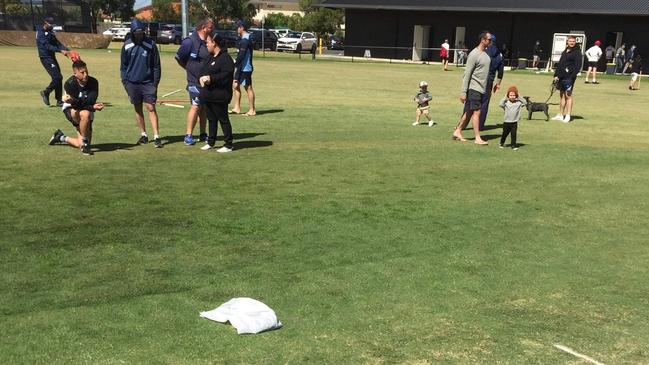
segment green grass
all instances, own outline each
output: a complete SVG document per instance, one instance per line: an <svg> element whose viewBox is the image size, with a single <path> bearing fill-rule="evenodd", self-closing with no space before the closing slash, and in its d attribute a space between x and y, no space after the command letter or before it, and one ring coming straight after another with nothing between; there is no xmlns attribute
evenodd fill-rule
<svg viewBox="0 0 649 365"><path fill-rule="evenodd" d="M627 91L627 78L601 77L602 85L576 85L574 115L582 117L569 125L537 119L520 123L520 151L497 148L498 127L484 133L491 143L487 148L449 140L462 106L457 99L462 71L442 72L439 66L373 64L309 60L271 53L255 59L255 85L260 115L254 118L232 116L236 151L230 154L205 153L181 143L186 111L160 106L161 131L168 142L161 151L149 146L132 146L138 136L131 108L119 81L119 51L82 50L92 75L100 79L101 100L113 104L95 117L95 156L85 157L70 147L46 145L54 128L73 132L58 108L44 108L37 94L49 81L32 48L0 48L0 142L1 318L0 363L85 363L362 364L503 363L524 364L578 363L577 359L552 347L558 342L605 363L646 363L649 356L648 245L647 90ZM260 299L276 311L285 328L256 336L239 336L231 327L202 319L197 314L240 295ZM513 84L538 102L546 99L551 76L518 71L505 74L504 87ZM432 112L439 125L433 128L409 126L414 117L414 97L419 80L428 80L434 97ZM160 94L184 87L184 75L169 52L164 52ZM494 105L487 124L498 125L503 115ZM66 71L70 62L59 60Z"/></svg>

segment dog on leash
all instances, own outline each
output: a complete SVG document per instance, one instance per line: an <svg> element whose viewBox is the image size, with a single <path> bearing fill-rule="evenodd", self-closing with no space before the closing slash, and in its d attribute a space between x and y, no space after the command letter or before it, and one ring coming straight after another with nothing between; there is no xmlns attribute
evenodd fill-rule
<svg viewBox="0 0 649 365"><path fill-rule="evenodd" d="M526 107L528 112L528 120L532 120L532 115L534 112L541 111L546 115L546 121L550 120L549 119L549 104L546 103L532 102L528 96L524 96L524 100L525 99L527 103Z"/></svg>

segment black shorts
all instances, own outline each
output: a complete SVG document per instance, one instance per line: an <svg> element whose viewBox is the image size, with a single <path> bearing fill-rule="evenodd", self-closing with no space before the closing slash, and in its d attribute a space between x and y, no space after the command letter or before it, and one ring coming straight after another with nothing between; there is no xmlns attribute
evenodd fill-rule
<svg viewBox="0 0 649 365"><path fill-rule="evenodd" d="M468 104L468 109L473 111L481 109L481 108L483 101L483 94L475 90L469 89L467 93L465 104Z"/></svg>
<svg viewBox="0 0 649 365"><path fill-rule="evenodd" d="M448 56L441 56L441 60L443 61L447 61L448 60Z"/></svg>
<svg viewBox="0 0 649 365"><path fill-rule="evenodd" d="M597 69L598 65L598 62L596 61L592 62L594 61L589 61L588 64L589 67L593 67L593 68Z"/></svg>
<svg viewBox="0 0 649 365"><path fill-rule="evenodd" d="M157 87L152 83L137 84L128 82L126 82L125 87L130 100L131 104L136 105L142 104L144 102L150 104L155 104L157 100Z"/></svg>
<svg viewBox="0 0 649 365"><path fill-rule="evenodd" d="M72 108L67 108L63 110L63 112L67 120L76 128L80 127L79 126L79 123L74 121L71 114ZM94 111L92 112L90 112L90 121L92 127L92 123L94 120Z"/></svg>
<svg viewBox="0 0 649 365"><path fill-rule="evenodd" d="M240 86L252 86L252 72L241 72L237 80Z"/></svg>
<svg viewBox="0 0 649 365"><path fill-rule="evenodd" d="M563 79L559 79L558 83L557 84L557 89L560 91L568 92L572 92L574 88L575 82L576 80L572 78L567 78Z"/></svg>

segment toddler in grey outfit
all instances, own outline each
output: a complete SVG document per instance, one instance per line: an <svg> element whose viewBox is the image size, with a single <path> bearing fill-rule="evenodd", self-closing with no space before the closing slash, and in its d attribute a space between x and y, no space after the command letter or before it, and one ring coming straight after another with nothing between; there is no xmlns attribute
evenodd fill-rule
<svg viewBox="0 0 649 365"><path fill-rule="evenodd" d="M510 86L507 91L506 97L503 98L499 104L500 107L504 109L504 115L503 132L500 141L500 148L504 148L504 144L508 135L511 133L511 148L514 150L518 150L517 137L517 131L518 123L521 117L521 111L523 107L527 105L526 101L519 97L518 89L514 86Z"/></svg>

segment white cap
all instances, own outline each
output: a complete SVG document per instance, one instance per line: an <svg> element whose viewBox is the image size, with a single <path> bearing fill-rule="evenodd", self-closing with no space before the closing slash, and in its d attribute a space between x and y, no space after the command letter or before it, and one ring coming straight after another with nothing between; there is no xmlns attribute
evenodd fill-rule
<svg viewBox="0 0 649 365"><path fill-rule="evenodd" d="M419 84L420 87L428 86L428 83L425 81L421 81Z"/></svg>

